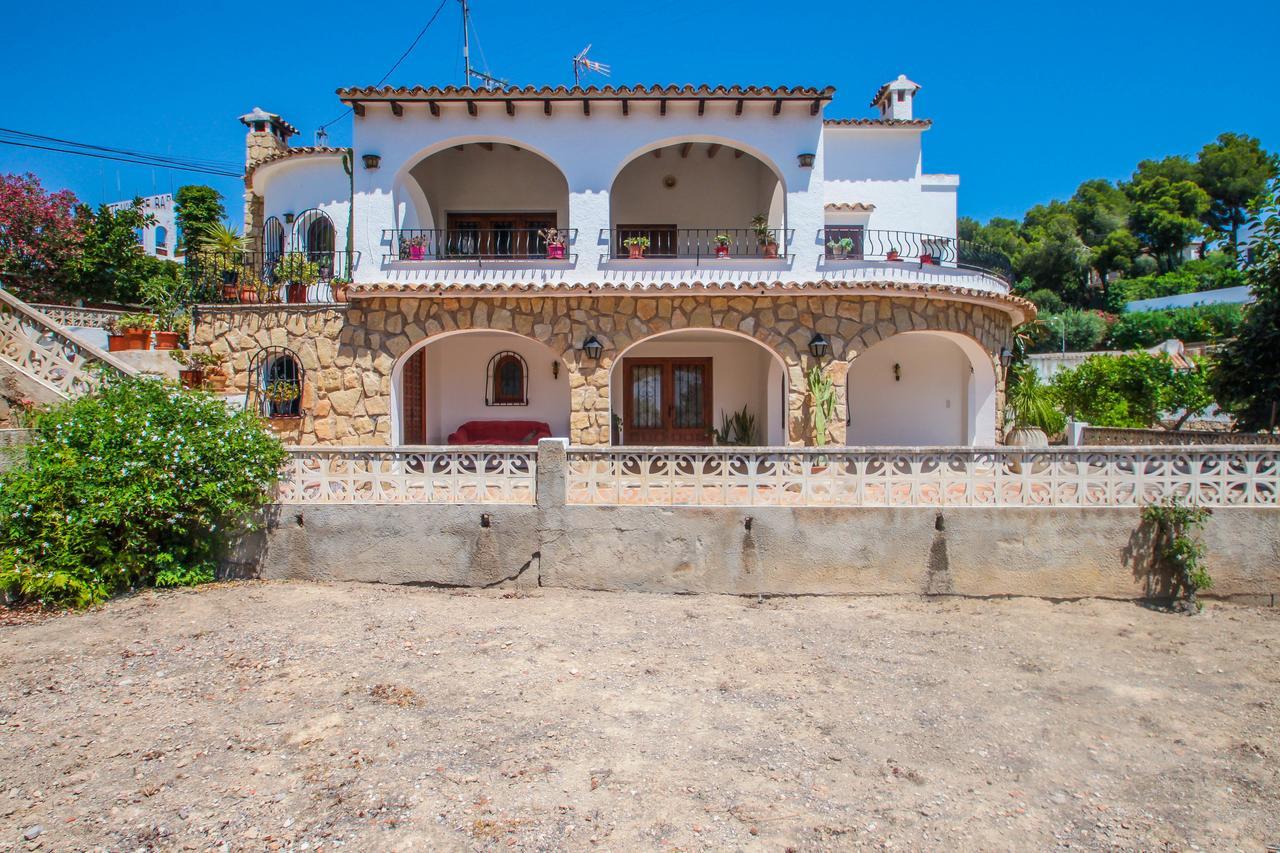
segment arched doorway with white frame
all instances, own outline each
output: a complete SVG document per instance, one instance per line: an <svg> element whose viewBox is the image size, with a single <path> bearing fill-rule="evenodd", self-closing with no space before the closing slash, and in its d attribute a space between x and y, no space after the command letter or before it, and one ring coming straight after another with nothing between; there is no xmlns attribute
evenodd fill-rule
<svg viewBox="0 0 1280 853"><path fill-rule="evenodd" d="M394 365L392 373L392 442L397 445L493 444L534 444L542 437L568 437L570 416L570 379L561 358L545 344L516 333L483 329L447 332L425 339L406 351Z"/></svg>
<svg viewBox="0 0 1280 853"><path fill-rule="evenodd" d="M845 443L850 446L994 446L996 442L996 378L994 360L975 339L959 333L937 331L913 331L896 334L868 348L850 363L847 378L848 420Z"/></svg>
<svg viewBox="0 0 1280 853"><path fill-rule="evenodd" d="M724 329L690 328L657 333L627 347L611 365L609 378L612 422L611 443L615 445L665 446L706 445L722 443L747 446L779 446L787 444L787 371L780 355L750 335Z"/></svg>

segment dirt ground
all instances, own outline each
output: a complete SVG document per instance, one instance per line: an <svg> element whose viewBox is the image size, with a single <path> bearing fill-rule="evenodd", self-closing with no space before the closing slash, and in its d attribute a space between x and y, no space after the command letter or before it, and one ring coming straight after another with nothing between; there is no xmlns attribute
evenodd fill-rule
<svg viewBox="0 0 1280 853"><path fill-rule="evenodd" d="M1087 848L1263 849L1280 843L1280 610L1210 603L1200 617L1177 616L1119 602L886 598L741 599L538 591L451 592L403 587L251 582L134 596L86 614L0 628L0 849L542 849L841 849L863 846L936 849Z"/></svg>

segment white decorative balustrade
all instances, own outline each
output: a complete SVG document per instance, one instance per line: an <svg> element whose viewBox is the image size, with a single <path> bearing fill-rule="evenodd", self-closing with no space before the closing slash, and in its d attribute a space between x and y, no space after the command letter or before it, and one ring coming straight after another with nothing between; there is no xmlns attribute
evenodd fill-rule
<svg viewBox="0 0 1280 853"><path fill-rule="evenodd" d="M486 447L354 448L292 448L280 484L278 501L288 504L390 504L413 503L455 504L534 504L537 448L528 446Z"/></svg>
<svg viewBox="0 0 1280 853"><path fill-rule="evenodd" d="M117 319L128 312L120 310L103 309L61 305L29 303L29 307L43 314L64 327L110 329Z"/></svg>
<svg viewBox="0 0 1280 853"><path fill-rule="evenodd" d="M980 506L1037 507L1135 507L1174 497L1205 506L1280 506L1280 447L1050 448L1030 451L1016 448L834 448L658 448L570 449L567 460L567 503L584 505L857 507Z"/></svg>
<svg viewBox="0 0 1280 853"><path fill-rule="evenodd" d="M61 396L69 398L94 390L99 382L99 375L90 367L103 366L126 375L135 375L137 370L95 346L79 340L61 324L0 288L0 359Z"/></svg>

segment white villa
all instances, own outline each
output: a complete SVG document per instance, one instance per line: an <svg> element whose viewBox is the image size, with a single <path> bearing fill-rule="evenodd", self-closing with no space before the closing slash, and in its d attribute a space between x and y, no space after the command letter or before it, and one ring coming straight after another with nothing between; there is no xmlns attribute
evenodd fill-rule
<svg viewBox="0 0 1280 853"><path fill-rule="evenodd" d="M144 214L151 215L154 219L153 223L138 230L136 237L145 254L158 258L173 259L178 256L179 233L177 229L175 204L172 194L167 193L143 197L137 199ZM131 199L107 204L109 209L116 213L133 205L136 201Z"/></svg>
<svg viewBox="0 0 1280 853"><path fill-rule="evenodd" d="M833 88L651 86L590 88L346 88L336 94L352 111L354 148L291 147L292 125L261 108L247 114L246 229L252 248L239 259L241 280L263 283L259 294L237 295L235 276L222 271L228 304L199 309L193 344L226 356L232 388L263 409L290 443L366 445L533 443L541 436L565 436L575 445L698 445L721 441L777 446L817 442L808 374L814 364L832 382L836 405L823 439L835 445L995 445L1000 438L1003 367L1015 326L1035 315L1031 304L1010 294L1006 259L956 238L957 175L925 172L922 150L931 122L915 116L919 85L901 75L875 92L869 118L831 118ZM281 379L298 384L297 400L270 400L265 389ZM746 413L755 428L716 432L733 413Z"/></svg>

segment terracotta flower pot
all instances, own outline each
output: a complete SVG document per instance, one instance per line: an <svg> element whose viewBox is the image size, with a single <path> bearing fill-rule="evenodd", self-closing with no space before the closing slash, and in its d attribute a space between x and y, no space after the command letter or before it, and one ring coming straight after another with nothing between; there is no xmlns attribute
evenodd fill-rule
<svg viewBox="0 0 1280 853"><path fill-rule="evenodd" d="M767 259L774 259L778 258L778 244L774 242L771 242L764 245L764 257Z"/></svg>
<svg viewBox="0 0 1280 853"><path fill-rule="evenodd" d="M729 246L717 244L715 248L715 258L729 258Z"/></svg>
<svg viewBox="0 0 1280 853"><path fill-rule="evenodd" d="M889 261L898 261L901 259L899 251L891 251L887 253L886 259Z"/></svg>
<svg viewBox="0 0 1280 853"><path fill-rule="evenodd" d="M228 385L228 377L220 370L215 372L211 372L205 375L204 380L209 389L215 393L223 392Z"/></svg>
<svg viewBox="0 0 1280 853"><path fill-rule="evenodd" d="M643 259L645 256L645 248L642 246L634 245L629 247L629 259Z"/></svg>
<svg viewBox="0 0 1280 853"><path fill-rule="evenodd" d="M344 303L348 301L348 289L349 285L345 283L335 283L331 283L331 292L333 301L339 303Z"/></svg>
<svg viewBox="0 0 1280 853"><path fill-rule="evenodd" d="M244 286L239 289L239 302L246 304L256 304L260 302L259 294L255 287Z"/></svg>
<svg viewBox="0 0 1280 853"><path fill-rule="evenodd" d="M202 368L188 368L179 371L179 380L183 387L191 389L198 389L202 387L204 383L204 374Z"/></svg>
<svg viewBox="0 0 1280 853"><path fill-rule="evenodd" d="M934 258L931 254L920 254L920 261L922 265L935 265L936 263Z"/></svg>
<svg viewBox="0 0 1280 853"><path fill-rule="evenodd" d="M108 352L114 352L149 349L149 333L144 337L142 333L130 331L112 334L108 335Z"/></svg>
<svg viewBox="0 0 1280 853"><path fill-rule="evenodd" d="M157 331L154 333L155 341L154 348L157 350L172 350L177 348L179 343L180 333L175 331Z"/></svg>
<svg viewBox="0 0 1280 853"><path fill-rule="evenodd" d="M287 301L290 303L303 303L307 302L307 295L308 285L302 284L290 283L287 287Z"/></svg>

